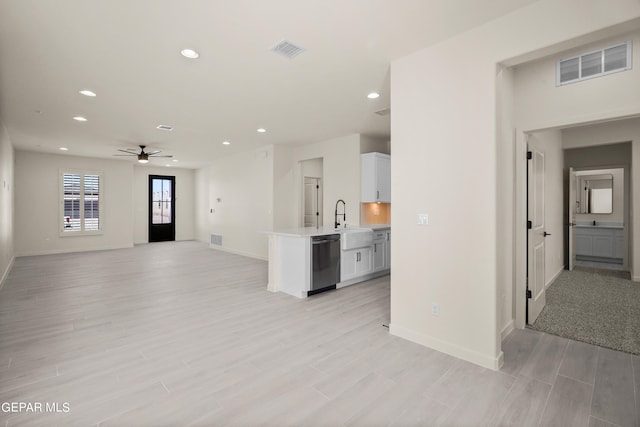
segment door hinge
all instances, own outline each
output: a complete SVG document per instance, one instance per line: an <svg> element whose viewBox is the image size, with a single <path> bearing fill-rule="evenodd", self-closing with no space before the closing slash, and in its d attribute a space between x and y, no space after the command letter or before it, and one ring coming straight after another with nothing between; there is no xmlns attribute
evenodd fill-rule
<svg viewBox="0 0 640 427"><path fill-rule="evenodd" d="M319 189L319 185L316 185L316 189Z"/></svg>
<svg viewBox="0 0 640 427"><path fill-rule="evenodd" d="M527 299L531 299L532 298L532 294L531 290L526 290L526 295Z"/></svg>
<svg viewBox="0 0 640 427"><path fill-rule="evenodd" d="M527 151L527 159L530 160L533 158L532 152L531 151Z"/></svg>
<svg viewBox="0 0 640 427"><path fill-rule="evenodd" d="M532 221L528 220L527 223L527 229L532 229Z"/></svg>

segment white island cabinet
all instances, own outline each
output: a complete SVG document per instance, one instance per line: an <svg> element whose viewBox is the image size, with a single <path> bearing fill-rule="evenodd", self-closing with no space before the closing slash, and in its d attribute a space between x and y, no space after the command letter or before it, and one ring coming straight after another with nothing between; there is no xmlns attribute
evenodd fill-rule
<svg viewBox="0 0 640 427"><path fill-rule="evenodd" d="M360 233L365 230L371 232L370 228L352 228L337 230L326 227L322 228L308 227L302 228L268 231L269 243L268 290L275 292L283 292L298 298L307 298L311 289L312 257L311 238L317 236L341 234L341 240L345 240L345 233ZM340 282L335 285L339 288L358 283L389 273L389 243L388 239L389 231L388 227L372 231L376 237L385 236L372 244L370 240L356 248L342 249L340 259Z"/></svg>

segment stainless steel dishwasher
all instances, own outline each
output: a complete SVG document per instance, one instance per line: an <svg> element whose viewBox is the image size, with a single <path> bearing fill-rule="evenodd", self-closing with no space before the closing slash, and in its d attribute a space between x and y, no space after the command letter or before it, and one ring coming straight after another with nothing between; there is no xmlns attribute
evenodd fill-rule
<svg viewBox="0 0 640 427"><path fill-rule="evenodd" d="M336 284L340 282L340 259L341 255L340 240L340 234L332 234L330 235L315 236L311 237L312 255L312 259L311 266L312 270L311 279L311 287L308 296L336 288Z"/></svg>

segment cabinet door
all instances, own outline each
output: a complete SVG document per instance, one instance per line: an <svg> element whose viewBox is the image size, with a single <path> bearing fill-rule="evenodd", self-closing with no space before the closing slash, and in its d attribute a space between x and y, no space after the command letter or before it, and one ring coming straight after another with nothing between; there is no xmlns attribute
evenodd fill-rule
<svg viewBox="0 0 640 427"><path fill-rule="evenodd" d="M386 251L385 260L385 268L390 269L391 264L390 259L391 249L391 232L387 230L386 234L386 238L385 253Z"/></svg>
<svg viewBox="0 0 640 427"><path fill-rule="evenodd" d="M363 248L357 249L358 254L359 252L358 260L356 264L356 275L359 276L371 273L373 271L372 258L373 252L372 247Z"/></svg>
<svg viewBox="0 0 640 427"><path fill-rule="evenodd" d="M357 273L356 270L357 260L359 257L358 250L350 250L346 251L342 251L341 256L341 281L345 281L350 279L356 277Z"/></svg>
<svg viewBox="0 0 640 427"><path fill-rule="evenodd" d="M613 239L611 235L604 235L600 236L593 236L593 256L612 258L613 256Z"/></svg>
<svg viewBox="0 0 640 427"><path fill-rule="evenodd" d="M376 272L385 269L386 245L386 241L380 241L374 242L373 249L373 271Z"/></svg>
<svg viewBox="0 0 640 427"><path fill-rule="evenodd" d="M377 193L377 201L384 202L391 202L391 172L390 157L376 157Z"/></svg>
<svg viewBox="0 0 640 427"><path fill-rule="evenodd" d="M616 234L614 238L614 258L624 258L624 237L625 236Z"/></svg>
<svg viewBox="0 0 640 427"><path fill-rule="evenodd" d="M376 161L374 156L370 154L363 154L361 157L361 202L375 202L377 194L376 169Z"/></svg>
<svg viewBox="0 0 640 427"><path fill-rule="evenodd" d="M367 153L361 155L361 202L365 203L376 202L391 202L390 166L390 156L382 153Z"/></svg>

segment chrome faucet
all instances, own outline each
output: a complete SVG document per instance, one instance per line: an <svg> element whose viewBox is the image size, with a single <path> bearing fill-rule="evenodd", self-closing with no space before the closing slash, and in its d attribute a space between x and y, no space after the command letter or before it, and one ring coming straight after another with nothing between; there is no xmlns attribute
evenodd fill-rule
<svg viewBox="0 0 640 427"><path fill-rule="evenodd" d="M335 212L335 219L334 228L339 228L340 224L338 221L338 216L342 215L343 222L346 222L346 204L343 199L339 199L336 203ZM343 213L341 214L338 213L338 205L341 201L343 205Z"/></svg>

